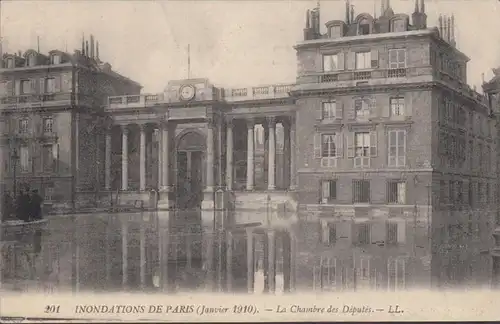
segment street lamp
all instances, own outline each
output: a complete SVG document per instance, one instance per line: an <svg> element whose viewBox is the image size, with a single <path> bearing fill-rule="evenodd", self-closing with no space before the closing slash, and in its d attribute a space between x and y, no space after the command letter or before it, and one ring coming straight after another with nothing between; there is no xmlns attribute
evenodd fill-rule
<svg viewBox="0 0 500 324"><path fill-rule="evenodd" d="M16 195L17 191L16 185L17 185L16 175L17 165L17 161L19 160L19 156L16 148L14 148L11 157L12 162L13 166L13 194Z"/></svg>

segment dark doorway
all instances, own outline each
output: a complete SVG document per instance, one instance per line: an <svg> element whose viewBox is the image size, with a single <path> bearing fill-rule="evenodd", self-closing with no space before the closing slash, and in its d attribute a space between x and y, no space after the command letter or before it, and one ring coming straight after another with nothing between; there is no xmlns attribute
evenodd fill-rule
<svg viewBox="0 0 500 324"><path fill-rule="evenodd" d="M193 209L198 209L201 205L203 188L202 175L202 160L203 152L199 151L179 151L177 155L177 171L178 169L177 182L178 187L177 194L177 205L180 210Z"/></svg>

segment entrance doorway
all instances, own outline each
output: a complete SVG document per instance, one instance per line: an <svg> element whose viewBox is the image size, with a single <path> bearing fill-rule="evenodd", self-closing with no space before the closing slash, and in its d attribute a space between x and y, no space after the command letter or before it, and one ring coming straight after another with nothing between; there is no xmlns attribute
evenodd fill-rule
<svg viewBox="0 0 500 324"><path fill-rule="evenodd" d="M179 210L196 209L200 208L203 197L203 161L205 145L203 136L195 132L189 132L183 136L179 141L177 149L177 188L176 193L177 207Z"/></svg>

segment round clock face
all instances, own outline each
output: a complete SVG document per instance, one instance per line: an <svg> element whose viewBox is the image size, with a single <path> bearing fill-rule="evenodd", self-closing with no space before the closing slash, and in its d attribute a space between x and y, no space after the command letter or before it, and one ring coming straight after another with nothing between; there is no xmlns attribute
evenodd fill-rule
<svg viewBox="0 0 500 324"><path fill-rule="evenodd" d="M195 94L195 88L191 85L185 85L187 86L182 86L180 89L180 98L183 100L189 100L193 98Z"/></svg>

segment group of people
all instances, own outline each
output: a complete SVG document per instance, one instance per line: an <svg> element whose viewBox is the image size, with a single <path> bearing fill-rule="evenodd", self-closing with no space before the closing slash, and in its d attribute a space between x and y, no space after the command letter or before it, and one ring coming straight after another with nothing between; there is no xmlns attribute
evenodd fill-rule
<svg viewBox="0 0 500 324"><path fill-rule="evenodd" d="M36 189L31 190L27 187L20 190L16 199L13 198L10 192L5 192L3 199L3 207L2 214L3 220L10 220L17 219L26 222L36 221L42 219L42 206L43 200Z"/></svg>

